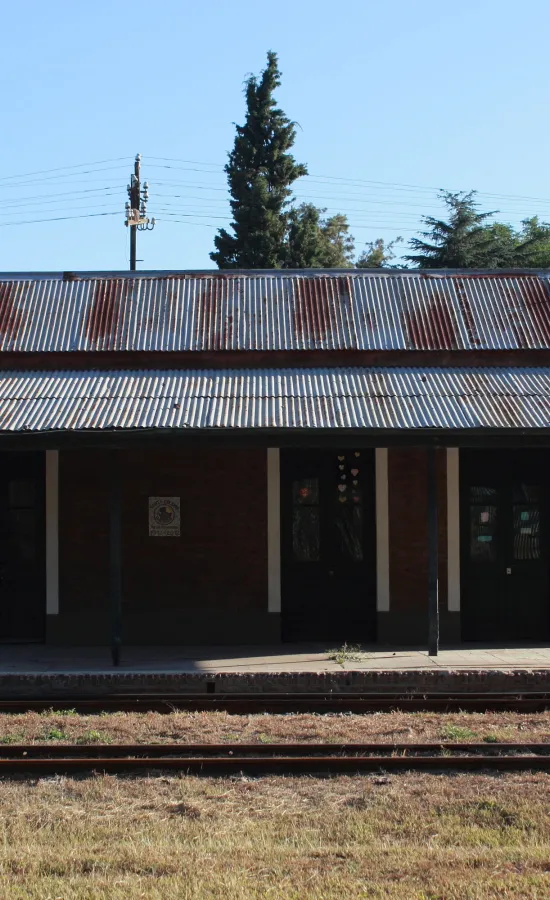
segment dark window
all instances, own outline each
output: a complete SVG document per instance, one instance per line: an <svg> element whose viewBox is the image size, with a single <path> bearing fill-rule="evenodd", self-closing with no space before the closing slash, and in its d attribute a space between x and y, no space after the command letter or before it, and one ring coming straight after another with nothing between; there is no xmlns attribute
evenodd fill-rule
<svg viewBox="0 0 550 900"><path fill-rule="evenodd" d="M360 563L363 559L363 519L362 496L362 476L360 451L337 455L337 466L335 470L336 486L334 497L335 509L334 523L337 534L337 544L339 552L343 558Z"/></svg>
<svg viewBox="0 0 550 900"><path fill-rule="evenodd" d="M320 525L319 502L319 479L301 479L293 482L293 502L292 525L293 555L296 562L315 562L320 560Z"/></svg>
<svg viewBox="0 0 550 900"><path fill-rule="evenodd" d="M30 563L35 560L36 552L36 514L34 509L12 509L8 511L9 523L9 550L12 561L24 563Z"/></svg>
<svg viewBox="0 0 550 900"><path fill-rule="evenodd" d="M8 484L8 504L10 508L32 508L35 503L35 485L33 481L27 480L11 480Z"/></svg>
<svg viewBox="0 0 550 900"><path fill-rule="evenodd" d="M497 491L493 488L473 486L470 489L470 557L473 562L495 562L497 555L496 539L497 535L497 506L492 504L497 502Z"/></svg>
<svg viewBox="0 0 550 900"><path fill-rule="evenodd" d="M539 486L520 485L514 485L513 494L514 501L513 510L513 556L515 560L540 560L540 512L539 501L541 492Z"/></svg>

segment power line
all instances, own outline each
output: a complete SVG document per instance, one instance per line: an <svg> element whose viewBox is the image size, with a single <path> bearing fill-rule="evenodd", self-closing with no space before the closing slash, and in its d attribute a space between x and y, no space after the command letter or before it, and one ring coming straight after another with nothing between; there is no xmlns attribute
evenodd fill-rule
<svg viewBox="0 0 550 900"><path fill-rule="evenodd" d="M440 186L439 187L387 181L353 178L316 173L310 173L303 177L309 180L316 179L326 179L330 181L343 182L351 184L364 184L373 186L390 187L396 189L401 189L432 192L439 192L446 189ZM507 194L482 191L474 191L479 196L492 197L496 199L512 199L517 200L550 203L550 199L525 195ZM155 157L148 157L151 159L164 160L172 162L180 162L195 165L205 165L213 167L224 168L223 164L173 158ZM166 166L165 168L178 168ZM205 170L204 174L208 174Z"/></svg>
<svg viewBox="0 0 550 900"><path fill-rule="evenodd" d="M103 165L110 162L116 162L130 159L131 157L126 156L124 157L112 158L104 160L59 167L42 170L38 170L31 172L14 175L0 177L0 182L16 178L26 178L34 175L45 174L70 169L82 168L84 166L92 166Z"/></svg>
<svg viewBox="0 0 550 900"><path fill-rule="evenodd" d="M39 223L55 221L62 221L72 219L78 219L105 216L119 215L118 211L113 212L108 212L87 214L72 216L65 216L46 219L32 220L20 222L14 222L0 223L0 227L5 227L15 225L37 224Z"/></svg>

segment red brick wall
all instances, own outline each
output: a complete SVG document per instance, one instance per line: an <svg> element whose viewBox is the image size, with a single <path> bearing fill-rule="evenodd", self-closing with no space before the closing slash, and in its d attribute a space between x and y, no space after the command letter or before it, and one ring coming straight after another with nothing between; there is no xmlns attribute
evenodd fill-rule
<svg viewBox="0 0 550 900"><path fill-rule="evenodd" d="M427 611L428 581L427 488L427 453L425 448L390 448L388 453L390 570L390 610L397 612ZM440 605L445 607L447 599L446 483L446 450L437 450L439 557L439 591Z"/></svg>
<svg viewBox="0 0 550 900"><path fill-rule="evenodd" d="M123 599L125 612L159 611L173 609L222 609L266 611L267 607L267 543L266 450L203 449L127 450L119 452L122 473ZM108 510L107 457L104 453L63 451L60 455L60 529L61 613L67 612L68 603L82 610L106 606L108 591ZM181 500L181 538L148 537L148 496L180 496Z"/></svg>
<svg viewBox="0 0 550 900"><path fill-rule="evenodd" d="M106 610L109 579L109 527L108 510L107 455L101 451L61 451L59 455L59 534L60 614L75 611Z"/></svg>

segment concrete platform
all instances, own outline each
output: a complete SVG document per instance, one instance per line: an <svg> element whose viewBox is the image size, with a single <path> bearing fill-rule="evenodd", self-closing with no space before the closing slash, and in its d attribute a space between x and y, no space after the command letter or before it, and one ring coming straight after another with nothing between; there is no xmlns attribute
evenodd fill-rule
<svg viewBox="0 0 550 900"><path fill-rule="evenodd" d="M362 647L360 653L343 654L339 661L333 658L336 653L319 644L287 645L272 646L136 647L123 648L120 668L113 670L109 650L105 648L73 648L38 645L0 645L0 674L76 674L153 673L158 674L179 673L208 675L214 673L301 673L407 671L471 670L550 669L550 646L514 647L465 645L452 649L442 649L437 657L429 657L427 649Z"/></svg>
<svg viewBox="0 0 550 900"><path fill-rule="evenodd" d="M514 647L467 645L441 651L438 657L429 657L426 649L363 647L359 653L337 655L319 644L260 647L129 647L123 649L121 667L113 669L106 648L69 648L38 645L0 645L0 697L19 696L99 695L105 693L166 693L209 692L222 693L282 691L310 692L368 692L404 690L427 691L508 691L527 690L550 691L550 646Z"/></svg>

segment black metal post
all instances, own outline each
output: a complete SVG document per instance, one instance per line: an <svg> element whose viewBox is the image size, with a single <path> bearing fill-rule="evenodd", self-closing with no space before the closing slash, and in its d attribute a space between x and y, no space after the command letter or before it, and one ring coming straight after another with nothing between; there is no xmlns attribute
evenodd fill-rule
<svg viewBox="0 0 550 900"><path fill-rule="evenodd" d="M121 493L119 452L114 450L111 454L110 467L110 505L109 509L110 529L110 597L111 619L111 650L113 666L119 666L122 640L122 565L121 542Z"/></svg>
<svg viewBox="0 0 550 900"><path fill-rule="evenodd" d="M429 618L429 656L437 656L439 648L439 616L438 593L438 526L437 503L437 481L436 448L432 446L428 448L428 465L427 482L428 504L428 596Z"/></svg>

